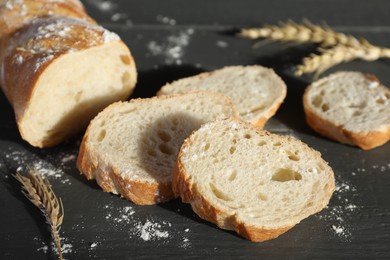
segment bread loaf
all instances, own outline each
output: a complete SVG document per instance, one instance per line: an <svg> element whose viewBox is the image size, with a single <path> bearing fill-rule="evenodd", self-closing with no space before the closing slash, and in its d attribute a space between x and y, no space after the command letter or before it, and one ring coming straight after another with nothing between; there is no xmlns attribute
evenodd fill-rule
<svg viewBox="0 0 390 260"><path fill-rule="evenodd" d="M187 138L180 150L172 184L175 195L181 197L183 202L190 203L194 211L202 218L214 223L223 229L234 230L240 235L252 241L263 241L275 238L288 230L305 218L323 209L328 203L335 188L335 184L333 171L321 157L320 153L312 149L300 141L291 137L272 134L266 131L254 128L251 124L236 120L229 119L212 122L204 125Z"/></svg>
<svg viewBox="0 0 390 260"><path fill-rule="evenodd" d="M204 123L216 119L238 116L231 100L219 93L198 92L171 96L156 97L148 99L138 99L127 102L119 102L109 106L95 118L91 122L82 141L77 162L78 169L89 179L96 179L103 191L118 194L135 203L143 205L163 202L173 199L173 193L171 188L172 174L180 147L184 139L190 135L192 131L200 127Z"/></svg>
<svg viewBox="0 0 390 260"><path fill-rule="evenodd" d="M116 34L108 31L101 27L76 18L60 16L38 18L33 20L11 36L1 67L1 85L4 92L14 109L18 127L23 138L33 146L42 147L53 146L85 128L91 119L106 106L115 101L127 99L135 86L137 73L133 59L129 50Z"/></svg>
<svg viewBox="0 0 390 260"><path fill-rule="evenodd" d="M207 90L220 92L230 97L236 105L241 117L245 120L250 122L261 128L267 121L271 117L275 114L286 96L286 85L278 75L271 69L255 65L253 66L232 66L186 78L180 79L171 83L167 84L160 89L157 95L162 95L176 93L181 93L193 90Z"/></svg>
<svg viewBox="0 0 390 260"><path fill-rule="evenodd" d="M390 90L386 87L380 84L378 80L373 76L364 74L359 72L338 72L319 80L310 85L306 90L303 99L303 104L307 122L314 130L324 136L342 143L354 145L366 150L371 149L384 144L390 139Z"/></svg>

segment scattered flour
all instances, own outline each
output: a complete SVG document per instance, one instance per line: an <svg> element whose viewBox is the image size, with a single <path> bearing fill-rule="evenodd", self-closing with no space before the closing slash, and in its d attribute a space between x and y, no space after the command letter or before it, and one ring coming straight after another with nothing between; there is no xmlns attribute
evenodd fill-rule
<svg viewBox="0 0 390 260"><path fill-rule="evenodd" d="M100 11L111 16L111 20L114 22L125 21L125 25L129 26L132 25L132 21L128 19L128 14L124 13L118 12L118 4L114 2L116 1L100 0L87 0L88 3L93 6Z"/></svg>
<svg viewBox="0 0 390 260"><path fill-rule="evenodd" d="M170 26L176 25L176 20L172 18L167 17L162 15L157 15L156 20L161 23L163 24L172 25Z"/></svg>
<svg viewBox="0 0 390 260"><path fill-rule="evenodd" d="M163 238L168 238L169 234L168 231L166 231L162 230L162 225L156 222L152 222L148 219L144 224L138 223L136 227L139 237L145 241L155 240Z"/></svg>
<svg viewBox="0 0 390 260"><path fill-rule="evenodd" d="M90 244L90 249L92 250L96 249L96 247L100 244L98 242L94 242Z"/></svg>
<svg viewBox="0 0 390 260"><path fill-rule="evenodd" d="M142 219L137 216L135 209L131 206L127 206L119 208L110 203L102 207L106 210L105 218L109 225L114 229L121 231L126 230L129 237L132 238L137 238L141 241L147 242L152 241L160 241L164 244L170 241L181 241L177 247L186 249L191 247L190 235L190 229L186 228L184 231L175 229L169 221L159 220L153 217Z"/></svg>
<svg viewBox="0 0 390 260"><path fill-rule="evenodd" d="M34 237L33 240L37 244L41 247L37 248L37 251L41 251L46 254L50 251L49 250L53 253L57 255L59 255L58 251L54 242L53 240L50 244L50 245L47 244L37 237ZM69 244L69 239L62 237L60 238L61 244L61 248L63 256L64 255L71 253L76 252L73 248L73 246L70 242Z"/></svg>
<svg viewBox="0 0 390 260"><path fill-rule="evenodd" d="M329 206L325 209L318 215L316 215L319 219L323 219L331 224L330 229L335 236L345 241L349 241L352 239L353 231L352 227L348 223L349 218L350 220L352 213L360 207L351 202L357 194L357 189L353 186L347 182L340 182L336 184L335 192L333 196L334 200L334 206Z"/></svg>
<svg viewBox="0 0 390 260"><path fill-rule="evenodd" d="M224 48L228 47L228 43L224 41L223 41L220 40L216 42L216 45L221 48Z"/></svg>
<svg viewBox="0 0 390 260"><path fill-rule="evenodd" d="M26 151L14 150L16 151L11 151L5 155L5 158L12 167L15 167L16 171L23 172L27 171L29 167L35 169L41 173L42 177L52 180L54 179L59 181L64 184L71 184L69 176L62 170L64 165L70 162L74 163L75 157L74 155L64 155L65 160L61 158L59 167L56 167L52 164L45 160L43 160L37 156Z"/></svg>
<svg viewBox="0 0 390 260"><path fill-rule="evenodd" d="M117 9L118 6L113 1L103 0L88 0L87 2L91 5L98 9L99 11L106 12L111 12Z"/></svg>
<svg viewBox="0 0 390 260"><path fill-rule="evenodd" d="M150 53L154 56L160 56L164 58L165 64L170 65L174 64L181 65L183 56L184 56L186 47L189 45L191 37L194 33L194 30L190 28L186 30L178 32L174 34L169 36L166 40L162 42L150 41L147 46Z"/></svg>

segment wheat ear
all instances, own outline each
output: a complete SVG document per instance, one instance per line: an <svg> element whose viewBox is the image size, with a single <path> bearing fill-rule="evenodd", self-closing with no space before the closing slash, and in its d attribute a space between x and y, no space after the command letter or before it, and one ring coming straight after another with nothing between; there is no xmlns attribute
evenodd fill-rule
<svg viewBox="0 0 390 260"><path fill-rule="evenodd" d="M351 35L346 34L334 31L325 25L322 26L314 24L307 20L304 20L302 24L298 24L292 21L280 22L279 25L266 25L262 27L242 29L238 35L250 39L256 39L265 38L274 41L305 43L316 43L320 44L324 47L334 46L340 44L348 46L355 46L360 44L360 40Z"/></svg>
<svg viewBox="0 0 390 260"><path fill-rule="evenodd" d="M34 170L29 170L27 176L23 176L19 173L15 173L15 177L22 185L22 192L33 204L39 208L46 219L47 224L50 226L51 234L54 241L59 254L59 259L62 260L62 251L59 234L60 226L62 223L64 215L63 205L61 199L59 201L57 198L51 187L50 183L45 179L41 177L40 173Z"/></svg>
<svg viewBox="0 0 390 260"><path fill-rule="evenodd" d="M361 40L360 44L356 46L352 46L338 45L332 48L326 49L320 49L320 54L313 54L303 59L303 63L297 66L295 73L298 77L306 73L316 73L315 76L316 77L331 67L340 63L347 62L351 61L355 59L360 59L368 61L372 61L383 58L390 58L390 49L386 48L378 47L371 44L365 40Z"/></svg>

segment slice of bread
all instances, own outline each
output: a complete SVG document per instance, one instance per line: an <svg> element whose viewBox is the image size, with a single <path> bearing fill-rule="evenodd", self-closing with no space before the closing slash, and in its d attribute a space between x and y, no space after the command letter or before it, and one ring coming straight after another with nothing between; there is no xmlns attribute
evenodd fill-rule
<svg viewBox="0 0 390 260"><path fill-rule="evenodd" d="M202 218L217 224L220 228L235 231L240 235L250 240L259 242L275 238L288 230L305 218L323 209L328 203L335 187L334 175L332 170L321 157L320 153L312 149L302 142L291 137L272 134L264 130L260 130L245 122L230 119L212 122L204 125L185 140L178 157L177 166L173 179L173 189L176 196L180 196L183 202L190 203L194 211Z"/></svg>
<svg viewBox="0 0 390 260"><path fill-rule="evenodd" d="M365 150L371 149L384 144L390 139L390 89L380 84L376 77L358 72L338 72L316 81L307 88L303 97L303 104L307 122L314 130L322 135L339 142L357 146Z"/></svg>
<svg viewBox="0 0 390 260"><path fill-rule="evenodd" d="M230 97L236 105L241 117L246 121L253 123L258 127L263 127L269 118L275 114L286 96L287 89L285 84L279 76L271 69L256 65L254 66L232 66L186 78L180 79L164 86L160 89L157 95L162 95L176 93L181 93L193 90L208 90L222 93Z"/></svg>
<svg viewBox="0 0 390 260"><path fill-rule="evenodd" d="M95 179L104 191L119 194L137 204L144 205L168 201L174 198L171 186L172 175L179 150L185 138L204 123L217 119L239 116L231 100L222 94L205 92L192 93L146 99L138 99L127 102L119 102L109 106L95 118L91 122L84 137L81 145L77 163L79 170L89 179Z"/></svg>

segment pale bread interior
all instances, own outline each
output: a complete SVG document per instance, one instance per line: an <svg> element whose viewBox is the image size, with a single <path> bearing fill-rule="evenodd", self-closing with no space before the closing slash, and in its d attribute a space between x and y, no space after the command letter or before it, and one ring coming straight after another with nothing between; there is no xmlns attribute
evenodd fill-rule
<svg viewBox="0 0 390 260"><path fill-rule="evenodd" d="M275 112L286 96L286 85L276 73L271 69L260 66L231 66L208 73L203 73L199 75L181 79L173 82L162 87L158 94L161 95L175 93L181 93L193 90L208 90L222 93L230 97L236 105L241 117L246 121L255 122L263 117L270 118Z"/></svg>
<svg viewBox="0 0 390 260"><path fill-rule="evenodd" d="M223 120L210 123L203 126L187 139L181 150L179 161L188 186L195 186L205 201L217 210L222 223L218 223L221 228L234 229L230 219L234 218L248 226L253 226L259 228L274 229L292 226L296 224L306 217L320 210L326 206L334 189L334 177L331 169L318 153L300 141L290 137L272 134L253 128L250 124L229 120ZM192 198L194 203L201 201L197 198Z"/></svg>
<svg viewBox="0 0 390 260"><path fill-rule="evenodd" d="M373 131L384 131L389 128L390 120L390 90L379 83L376 79L372 79L359 72L339 72L333 74L314 83L306 90L304 103L313 111L321 117L331 122L336 126L340 126L349 131L366 133Z"/></svg>
<svg viewBox="0 0 390 260"><path fill-rule="evenodd" d="M134 88L136 80L136 72L134 63L126 46L121 41L114 41L81 51L65 54L54 60L42 73L38 79L29 104L24 111L19 124L26 139L38 145L48 142L55 143L85 128L91 119L100 111L112 102L128 98Z"/></svg>
<svg viewBox="0 0 390 260"><path fill-rule="evenodd" d="M129 181L147 183L170 183L172 179L172 174L179 150L185 138L204 123L217 119L230 117L237 115L232 103L228 98L220 94L204 92L198 92L181 95L158 97L147 99L139 99L123 103L116 103L108 107L91 122L87 132L87 137L84 141L89 153L87 157L94 158L94 162L105 172L110 172L110 168L124 180Z"/></svg>

